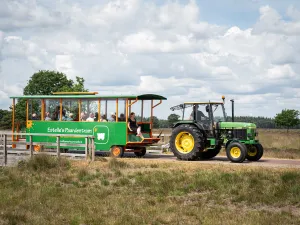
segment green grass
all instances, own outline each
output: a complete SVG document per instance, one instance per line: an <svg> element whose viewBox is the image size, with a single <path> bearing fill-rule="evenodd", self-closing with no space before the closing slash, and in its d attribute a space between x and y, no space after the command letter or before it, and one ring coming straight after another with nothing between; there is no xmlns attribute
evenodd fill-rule
<svg viewBox="0 0 300 225"><path fill-rule="evenodd" d="M150 160L128 159L111 159L98 161L91 163L80 161L61 163L53 157L42 157L33 159L15 168L0 168L0 224L162 224L300 224L300 171L295 169L265 169L245 166L241 167L231 166L208 165L186 162L167 162ZM32 166L40 164L39 160L49 166Z"/></svg>

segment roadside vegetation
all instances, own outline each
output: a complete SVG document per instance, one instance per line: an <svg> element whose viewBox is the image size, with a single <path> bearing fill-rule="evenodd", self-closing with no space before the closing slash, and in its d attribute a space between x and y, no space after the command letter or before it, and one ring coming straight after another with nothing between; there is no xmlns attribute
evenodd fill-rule
<svg viewBox="0 0 300 225"><path fill-rule="evenodd" d="M300 224L300 171L295 169L264 168L242 165L214 165L175 161L175 162L135 159L117 159L97 157L95 162L91 163L83 161L69 161L63 158L58 161L55 157L39 155L26 162L22 161L14 168L0 168L0 224L123 224L238 224Z"/></svg>

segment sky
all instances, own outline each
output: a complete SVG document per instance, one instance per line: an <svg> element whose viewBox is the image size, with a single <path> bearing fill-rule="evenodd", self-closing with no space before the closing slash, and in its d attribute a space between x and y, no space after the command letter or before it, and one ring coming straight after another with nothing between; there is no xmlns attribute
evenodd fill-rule
<svg viewBox="0 0 300 225"><path fill-rule="evenodd" d="M221 100L221 96L225 94L227 114L231 113L230 99L235 99L235 114L241 116L258 116L273 117L283 109L300 109L300 0L180 0L174 1L152 0L116 0L112 1L102 0L0 0L0 109L7 109L11 103L9 96L22 95L23 89L32 75L39 70L55 70L65 73L71 80L78 76L85 78L85 86L91 91L97 91L102 95L155 93L169 98L154 110L157 117L164 118L171 114L170 107L186 101L211 101Z"/></svg>

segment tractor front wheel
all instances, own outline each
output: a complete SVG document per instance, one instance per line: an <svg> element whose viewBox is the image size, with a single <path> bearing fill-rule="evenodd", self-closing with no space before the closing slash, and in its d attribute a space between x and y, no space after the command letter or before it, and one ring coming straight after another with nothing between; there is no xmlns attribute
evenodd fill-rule
<svg viewBox="0 0 300 225"><path fill-rule="evenodd" d="M198 158L199 158L201 152L203 151L204 147L204 140L202 132L195 126L191 124L182 124L173 129L172 134L170 140L170 146L171 150L175 156L179 159L184 160L194 160Z"/></svg>
<svg viewBox="0 0 300 225"><path fill-rule="evenodd" d="M248 145L247 148L247 154L246 158L250 161L257 161L263 156L263 152L264 152L263 148L261 144L257 144L253 145Z"/></svg>
<svg viewBox="0 0 300 225"><path fill-rule="evenodd" d="M227 158L231 161L235 163L241 163L245 160L247 153L247 149L245 145L245 144L238 142L233 142L229 144L226 149Z"/></svg>

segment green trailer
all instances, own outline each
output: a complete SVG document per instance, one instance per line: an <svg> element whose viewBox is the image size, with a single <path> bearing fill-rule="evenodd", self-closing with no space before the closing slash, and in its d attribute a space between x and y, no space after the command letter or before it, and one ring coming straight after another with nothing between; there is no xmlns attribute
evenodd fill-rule
<svg viewBox="0 0 300 225"><path fill-rule="evenodd" d="M81 135L94 136L95 152L110 152L113 157L122 157L125 152L133 152L138 156L143 156L146 152L146 147L157 143L161 139L152 135L154 108L161 104L166 98L162 96L153 94L149 94L122 96L101 96L96 92L59 92L48 95L12 96L13 102L13 132L17 123L15 122L15 99L24 99L26 103L26 132L33 134L33 142L44 142L55 143L57 138L46 134L60 134L60 143L64 143L63 151L74 150L74 151L83 149L74 145L78 144L85 144L85 138L76 137L75 135ZM131 132L128 128L128 119L133 109L139 119L138 124L141 128L142 136L137 136L135 132ZM34 150L39 152L43 148L50 148L51 146L34 145ZM20 139L14 134L12 139L16 141ZM45 136L34 136L34 134L45 134ZM62 136L65 134L69 135L67 137ZM29 138L25 141L29 142ZM70 136L74 134L74 137Z"/></svg>

